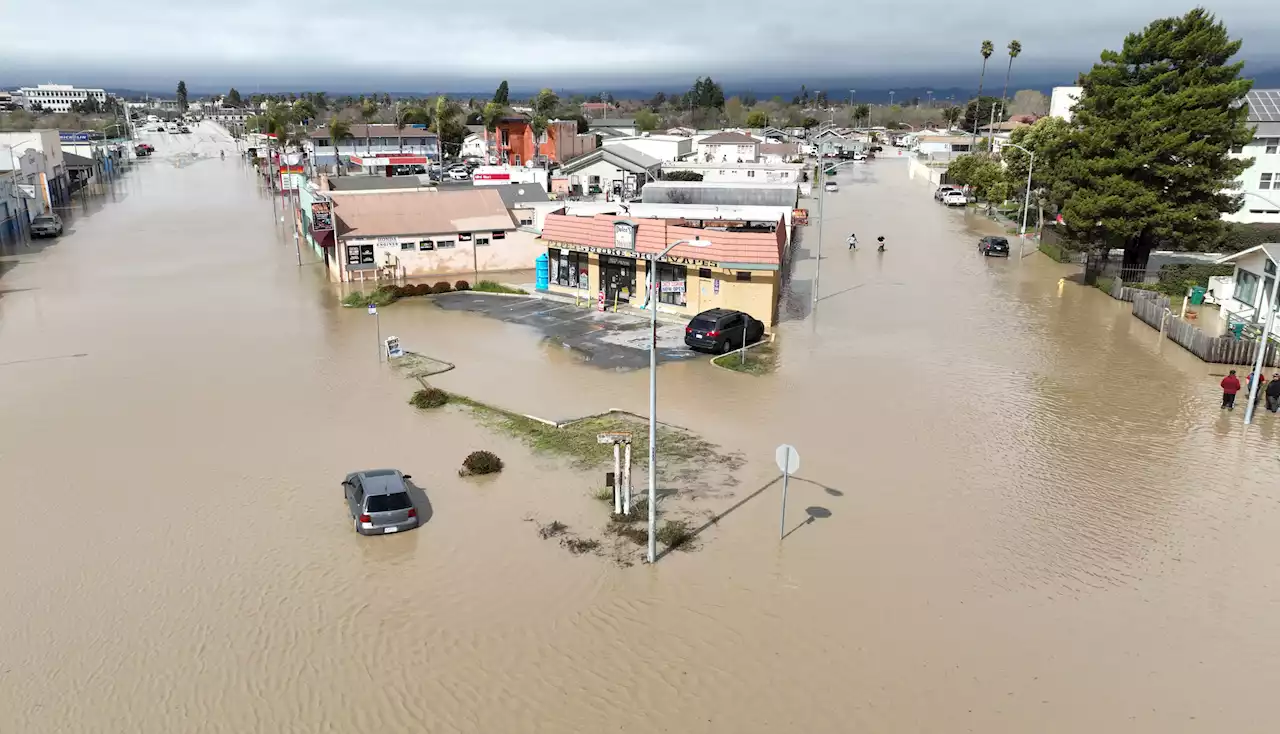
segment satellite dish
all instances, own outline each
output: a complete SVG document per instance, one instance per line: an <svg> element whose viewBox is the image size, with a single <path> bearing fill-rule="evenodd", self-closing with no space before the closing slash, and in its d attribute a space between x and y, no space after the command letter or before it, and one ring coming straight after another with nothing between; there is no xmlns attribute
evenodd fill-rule
<svg viewBox="0 0 1280 734"><path fill-rule="evenodd" d="M523 189L518 189L517 194L519 195L523 195L525 194L525 190Z"/></svg>

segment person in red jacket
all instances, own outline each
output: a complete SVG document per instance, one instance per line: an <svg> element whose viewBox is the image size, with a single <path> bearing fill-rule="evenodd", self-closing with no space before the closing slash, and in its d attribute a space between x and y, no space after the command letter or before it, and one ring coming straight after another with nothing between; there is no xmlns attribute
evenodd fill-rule
<svg viewBox="0 0 1280 734"><path fill-rule="evenodd" d="M1241 384L1239 380L1236 376L1236 370L1231 370L1228 376L1223 379L1220 384L1223 391L1222 404L1222 409L1233 410L1236 395L1241 388Z"/></svg>

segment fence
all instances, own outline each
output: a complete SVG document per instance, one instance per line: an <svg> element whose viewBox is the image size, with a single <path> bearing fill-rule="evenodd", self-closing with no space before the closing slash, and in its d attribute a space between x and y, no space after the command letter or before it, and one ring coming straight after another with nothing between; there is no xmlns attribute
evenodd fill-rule
<svg viewBox="0 0 1280 734"><path fill-rule="evenodd" d="M1170 309L1169 298L1152 294L1133 298L1133 315L1154 329L1163 329L1167 337L1204 361L1212 363L1243 365L1254 364L1259 343L1255 340L1238 339L1232 336L1212 337L1194 325L1176 316ZM1264 364L1270 366L1280 366L1280 350L1276 341L1272 339L1267 342Z"/></svg>
<svg viewBox="0 0 1280 734"><path fill-rule="evenodd" d="M1154 296L1154 292L1150 290L1131 287L1126 285L1118 276L1110 279L1110 287L1108 292L1114 299L1127 302L1132 302L1137 298Z"/></svg>

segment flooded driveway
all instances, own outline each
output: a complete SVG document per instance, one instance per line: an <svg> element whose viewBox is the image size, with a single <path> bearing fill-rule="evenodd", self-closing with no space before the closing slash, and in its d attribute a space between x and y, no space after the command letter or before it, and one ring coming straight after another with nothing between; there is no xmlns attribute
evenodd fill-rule
<svg viewBox="0 0 1280 734"><path fill-rule="evenodd" d="M735 498L707 500L707 513L728 513L704 532L696 552L670 554L656 567L619 568L539 540L530 519L587 527L601 519L592 478L451 411L419 413L405 404L410 385L377 361L375 325L362 309L343 309L307 253L302 268L255 179L214 131L186 141L156 135L158 152L119 184L128 193L68 226L68 235L29 252L7 253L0 300L0 462L5 471L0 614L0 710L14 732L341 732L372 728L442 732L764 731L1269 732L1268 694L1280 678L1275 416L1263 413L1252 430L1217 409L1216 372L1158 336L1099 291L1058 282L1068 270L1039 256L985 261L974 251L981 224L940 206L890 158L845 174L828 204L818 306L812 307L816 225L809 226L779 329L780 370L764 377L725 373L700 360L667 363L659 372L660 417L748 457ZM412 300L383 309L381 329L410 348L458 365L432 382L522 412L563 419L609 408L646 412L648 373L599 370L545 340L538 329ZM419 530L380 539L352 534L338 482L349 471L387 466L411 473L430 499L433 517ZM773 448L784 441L799 448L803 467L790 489L790 534L780 546ZM480 447L498 452L508 467L491 482L458 478L460 458ZM889 238L888 253L845 250L847 232Z"/></svg>

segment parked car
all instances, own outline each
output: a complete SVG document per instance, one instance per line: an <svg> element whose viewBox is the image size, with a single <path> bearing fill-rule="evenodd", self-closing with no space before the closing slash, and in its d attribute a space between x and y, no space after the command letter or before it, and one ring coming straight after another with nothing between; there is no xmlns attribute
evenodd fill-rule
<svg viewBox="0 0 1280 734"><path fill-rule="evenodd" d="M135 148L135 157L146 157L151 155L152 151L149 146L141 145L136 145Z"/></svg>
<svg viewBox="0 0 1280 734"><path fill-rule="evenodd" d="M978 251L985 256L1009 257L1010 253L1010 247L1007 239L999 236L988 236L980 239L978 246Z"/></svg>
<svg viewBox="0 0 1280 734"><path fill-rule="evenodd" d="M827 180L824 185L824 190L827 192L836 192L839 190L838 183L834 180Z"/></svg>
<svg viewBox="0 0 1280 734"><path fill-rule="evenodd" d="M341 482L355 531L363 535L376 535L389 534L417 527L419 523L417 512L408 493L405 481L412 477L394 469L379 469L351 473Z"/></svg>
<svg viewBox="0 0 1280 734"><path fill-rule="evenodd" d="M954 206L966 206L968 202L968 197L960 191L951 191L944 194L941 199L942 203L949 207Z"/></svg>
<svg viewBox="0 0 1280 734"><path fill-rule="evenodd" d="M449 179L456 181L464 181L470 179L470 174L465 167L460 168L453 168L446 171L446 174Z"/></svg>
<svg viewBox="0 0 1280 734"><path fill-rule="evenodd" d="M33 220L31 226L30 233L33 238L38 237L56 237L63 234L63 222L57 214L51 213L37 215Z"/></svg>
<svg viewBox="0 0 1280 734"><path fill-rule="evenodd" d="M741 311L725 309L711 309L698 314L688 324L685 331L685 346L698 350L722 353L742 347L744 343L751 344L760 340L764 333L764 326L762 322Z"/></svg>
<svg viewBox="0 0 1280 734"><path fill-rule="evenodd" d="M191 131L189 127L189 126L184 124L179 127L179 132L182 133L190 133Z"/></svg>
<svg viewBox="0 0 1280 734"><path fill-rule="evenodd" d="M948 193L962 191L959 187L948 185L942 185L936 189L933 195L936 201L942 201L943 197Z"/></svg>

